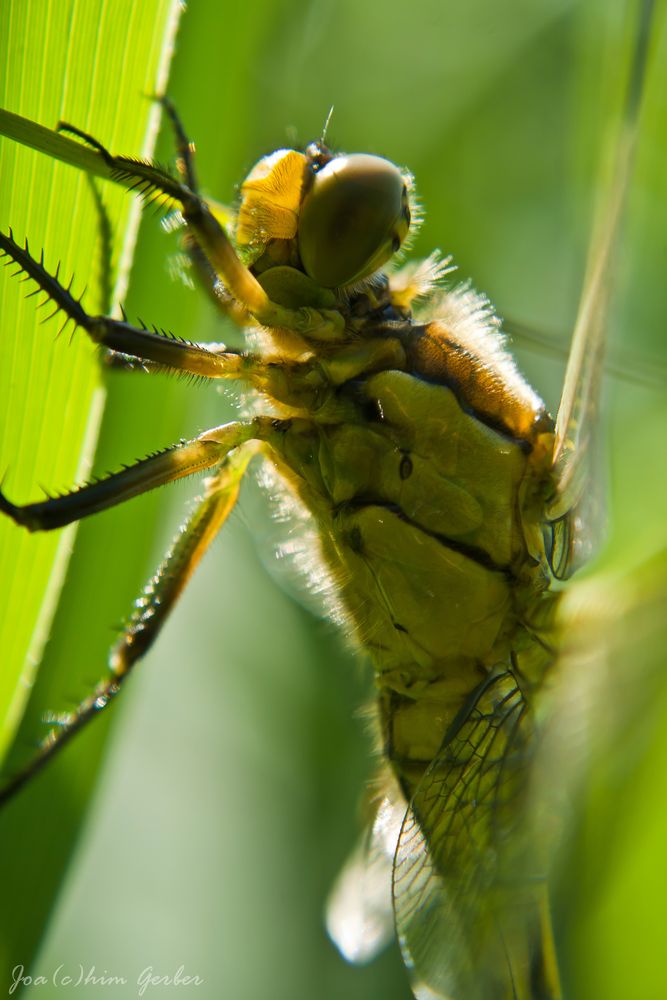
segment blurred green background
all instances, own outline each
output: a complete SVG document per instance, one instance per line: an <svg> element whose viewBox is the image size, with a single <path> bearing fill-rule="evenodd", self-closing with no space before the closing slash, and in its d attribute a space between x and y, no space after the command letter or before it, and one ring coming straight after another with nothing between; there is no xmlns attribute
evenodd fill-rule
<svg viewBox="0 0 667 1000"><path fill-rule="evenodd" d="M356 713L370 695L370 681L329 625L311 616L271 575L277 531L259 489L247 482L238 509L193 581L164 633L116 709L111 742L88 818L32 971L49 976L57 967L127 977L129 985L99 987L104 996L133 996L141 969L172 976L179 967L205 980L194 996L248 999L410 998L396 950L363 970L346 967L324 935L322 910L330 885L355 840L361 792L372 770L363 722ZM426 215L414 252L442 248L493 299L500 313L566 340L575 312L599 171L596 167L634 30L619 4L549 0L375 2L259 0L250 5L192 0L182 17L168 88L197 144L200 179L205 191L225 202L260 155L282 145L303 143L320 134L330 106L335 108L327 140L336 147L380 153L413 170ZM659 943L667 881L661 849L667 818L659 765L667 746L656 734L667 711L658 692L651 723L619 750L617 770L602 777L571 846L560 902L568 997L659 997L667 993ZM42 703L58 710L74 702L100 676L114 631L171 537L196 486L186 483L82 524L40 677L51 677L27 717L35 732ZM614 356L665 362L666 100L665 16L661 3L638 158L612 313ZM13 965L27 963L86 799L101 736L91 735L35 790L0 820L5 982ZM601 467L614 544L611 564L621 568L664 544L666 391L609 378L602 420L606 445ZM113 375L95 468L101 472L231 417L234 395L161 377ZM177 244L149 213L141 228L126 310L187 337L232 339L205 300L169 275ZM564 363L517 346L522 368L555 411ZM45 477L31 457L19 500L27 501ZM1 299L18 304L21 289L3 277ZM9 441L3 459L13 469L27 460ZM73 353L64 337L54 348L66 370ZM95 121L80 122L106 142L119 142ZM46 259L67 254L57 232ZM29 6L37 22L51 9L46 0ZM29 220L1 218L23 235ZM168 136L161 137L159 158L171 156ZM136 114L148 113L137 83ZM50 997L57 989L40 985L34 994Z"/></svg>

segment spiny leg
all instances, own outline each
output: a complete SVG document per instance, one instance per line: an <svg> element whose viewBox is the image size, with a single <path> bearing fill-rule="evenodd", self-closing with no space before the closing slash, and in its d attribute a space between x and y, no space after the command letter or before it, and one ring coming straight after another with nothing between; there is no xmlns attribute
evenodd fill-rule
<svg viewBox="0 0 667 1000"><path fill-rule="evenodd" d="M306 308L292 309L272 301L258 280L239 258L226 232L205 201L193 190L156 164L124 156L114 156L97 140L89 134L68 124L60 123L68 131L77 135L100 153L118 181L127 183L129 189L138 191L147 201L156 200L164 204L175 203L180 204L184 220L214 272L235 300L261 324L270 327L283 327L316 339L337 340L345 334L345 320L338 310Z"/></svg>
<svg viewBox="0 0 667 1000"><path fill-rule="evenodd" d="M345 320L338 310L304 307L293 309L272 301L258 280L239 258L226 232L204 199L156 164L124 156L114 156L99 142L86 133L69 126L68 130L76 133L100 153L118 181L126 183L130 190L135 190L147 200L157 200L164 204L180 203L184 220L217 276L237 302L262 325L270 327L283 327L316 339L337 340L344 336Z"/></svg>
<svg viewBox="0 0 667 1000"><path fill-rule="evenodd" d="M209 545L226 520L237 499L241 481L254 450L250 444L235 451L216 474L207 481L205 495L178 533L171 548L152 579L148 582L122 635L112 648L109 661L110 675L101 680L92 693L72 711L61 717L40 744L35 754L22 769L12 776L0 790L0 807L13 796L93 718L115 698L136 663L152 645L180 595Z"/></svg>
<svg viewBox="0 0 667 1000"><path fill-rule="evenodd" d="M112 248L113 238L111 222L103 199L96 180L91 176L87 174L87 181L93 199L98 220L97 224L100 247L99 269L100 273L99 291L100 301L100 313L107 315L111 313L113 305L113 297L112 278L113 274L112 261ZM109 364L116 352L107 348L102 357L103 363Z"/></svg>
<svg viewBox="0 0 667 1000"><path fill-rule="evenodd" d="M204 255L202 267L208 266L207 284L211 285L219 279L218 270L238 301L249 308L250 313L257 315L251 304L261 309L269 301L261 286L238 258L225 232L200 196L196 185L188 184L188 179L196 181L187 136L173 105L166 97L161 99L176 135L177 149L182 161L178 168L180 181L155 164L125 156L115 156L92 135L66 122L58 122L58 129L76 135L101 155L120 181L126 180L131 191L136 191L148 201L162 195L168 201L179 203L186 223L192 227L194 243ZM215 250L213 256L206 252L209 242ZM265 319L266 325L278 325ZM187 156L182 156L183 150L187 150Z"/></svg>
<svg viewBox="0 0 667 1000"><path fill-rule="evenodd" d="M192 232L188 229L183 238L183 247L199 284L220 312L241 328L248 326L252 321L250 314L227 291ZM179 177L188 188L196 195L200 195L195 166L195 146L188 136L176 108L169 98L162 96L159 100L169 118L176 144L177 160L176 164Z"/></svg>
<svg viewBox="0 0 667 1000"><path fill-rule="evenodd" d="M87 174L87 180L94 202L98 220L98 232L100 243L100 287L99 291L100 305L100 311L104 314L109 314L112 309L112 228L108 213L97 183L93 177Z"/></svg>
<svg viewBox="0 0 667 1000"><path fill-rule="evenodd" d="M224 344L205 344L181 340L156 328L135 327L126 320L117 320L104 316L87 314L80 301L71 294L72 281L66 287L58 281L59 265L53 275L44 268L43 252L39 261L31 256L27 243L22 247L16 242L10 229L8 234L0 233L0 257L9 258L5 263L15 263L25 277L34 281L38 287L27 297L43 292L45 297L40 306L50 301L54 307L47 320L61 310L66 316L61 332L70 321L84 329L95 343L109 350L112 365L134 369L165 369L202 378L244 380L289 405L311 406L320 392L324 367L315 360L300 362L272 362L268 365L261 356L227 349Z"/></svg>
<svg viewBox="0 0 667 1000"><path fill-rule="evenodd" d="M91 175L86 176L93 199L97 216L97 225L100 242L100 312L110 316L112 309L112 231L111 222L97 183ZM106 367L115 369L148 371L160 367L148 362L107 348L102 351L101 360ZM101 147L93 137L61 120L57 126L57 131L74 134L99 151Z"/></svg>
<svg viewBox="0 0 667 1000"><path fill-rule="evenodd" d="M71 292L71 280L67 288L58 281L59 265L54 275L46 271L42 254L39 261L32 257L27 246L21 247L15 240L10 229L9 234L0 233L0 256L17 265L17 269L38 286L28 297L43 292L45 297L40 306L50 301L55 308L47 319L62 311L67 316L61 331L69 321L84 328L94 342L113 351L113 363L123 367L145 369L160 368L204 378L242 380L287 406L319 414L317 419L326 419L328 411L324 406L327 402L339 409L344 403L335 397L332 388L352 378L359 372L387 366L389 359L394 366L402 367L405 362L404 353L398 341L391 338L376 339L342 348L330 362L316 357L300 361L265 361L261 355L230 350L223 344L202 344L180 340L163 332L136 327L123 320L115 320L105 316L90 316Z"/></svg>
<svg viewBox="0 0 667 1000"><path fill-rule="evenodd" d="M177 167L178 173L182 180L193 193L199 195L199 187L196 175L195 164L195 150L194 143L188 138L181 120L172 101L167 96L163 96L158 99L168 117L176 141L177 161Z"/></svg>
<svg viewBox="0 0 667 1000"><path fill-rule="evenodd" d="M98 223L98 233L100 241L100 308L102 313L109 314L112 308L112 228L110 219L96 179L88 173L86 177L94 202ZM106 151L91 135L63 121L59 121L56 127L57 131L74 135L82 139L93 148L99 152Z"/></svg>
<svg viewBox="0 0 667 1000"><path fill-rule="evenodd" d="M21 506L11 503L0 490L0 510L29 531L46 531L56 529L109 508L157 487L211 468L223 462L232 450L252 440L268 440L275 432L275 419L264 417L257 417L248 421L237 421L208 430L192 440L178 445L144 459L116 473L60 496Z"/></svg>
<svg viewBox="0 0 667 1000"><path fill-rule="evenodd" d="M184 188L181 194L181 201L184 219L214 271L233 298L260 324L272 328L285 328L316 340L333 341L344 339L345 331L345 319L339 311L330 309L315 309L310 307L290 308L272 301L258 280L239 258L227 234L204 201Z"/></svg>
<svg viewBox="0 0 667 1000"><path fill-rule="evenodd" d="M168 117L175 140L177 157L176 164L178 174L183 183L196 195L200 195L195 166L195 145L188 137L180 117L172 101L166 95L158 99ZM201 248L190 233L186 233L183 242L185 251L204 289L223 312L228 313L216 289L220 285L220 281ZM249 321L249 316L245 313L245 323Z"/></svg>
<svg viewBox="0 0 667 1000"><path fill-rule="evenodd" d="M8 234L0 233L0 256L5 256L38 285L35 294L42 290L55 307L49 318L60 310L65 313L67 320L83 328L95 343L127 356L170 369L208 378L238 378L241 365L241 356L233 352L218 353L210 351L204 346L178 339L163 332L136 327L123 320L115 320L103 315L91 316L71 293L71 283L66 287L58 281L59 266L53 275L44 268L43 253L40 262L32 257L27 246L22 247L15 241L11 229Z"/></svg>
<svg viewBox="0 0 667 1000"><path fill-rule="evenodd" d="M252 318L248 311L234 299L229 294L191 231L186 231L183 242L186 253L202 288L220 311L237 325L243 328L251 322ZM188 137L181 120L172 102L166 97L156 98L167 112L176 141L178 179L199 198L199 190L194 163L194 145ZM96 150L109 162L113 163L114 158L102 144L88 133L68 123L59 122L57 130L67 132L76 136ZM134 369L142 367L123 356L116 356L109 350L104 359L109 366L127 369Z"/></svg>

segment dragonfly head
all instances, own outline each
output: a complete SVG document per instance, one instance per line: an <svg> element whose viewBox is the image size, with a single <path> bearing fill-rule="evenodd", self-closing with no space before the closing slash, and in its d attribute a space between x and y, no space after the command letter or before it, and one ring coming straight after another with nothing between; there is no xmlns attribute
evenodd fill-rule
<svg viewBox="0 0 667 1000"><path fill-rule="evenodd" d="M247 261L257 265L260 272L280 264L301 268L315 285L323 289L348 288L373 275L400 249L415 221L415 202L412 177L385 158L368 154L334 154L321 141L310 144L303 153L293 149L280 149L260 160L242 184L235 239Z"/></svg>
<svg viewBox="0 0 667 1000"><path fill-rule="evenodd" d="M401 248L410 228L412 178L383 157L367 154L333 155L319 142L308 147L306 154L311 166L311 178L300 207L298 223L298 248L304 270L315 283L324 288L333 288L353 285L377 271Z"/></svg>

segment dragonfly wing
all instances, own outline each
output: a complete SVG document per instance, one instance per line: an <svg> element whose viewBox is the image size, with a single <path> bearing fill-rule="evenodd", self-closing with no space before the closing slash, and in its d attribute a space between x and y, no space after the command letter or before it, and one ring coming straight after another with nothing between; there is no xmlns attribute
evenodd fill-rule
<svg viewBox="0 0 667 1000"><path fill-rule="evenodd" d="M615 255L632 169L654 11L654 0L642 0L639 6L639 18L625 98L613 159L613 170L598 208L589 248L585 275L556 423L554 451L554 493L548 505L548 516L554 528L553 570L558 579L566 578L590 556L595 542L589 534L591 525L604 523L594 497L600 494L594 484L600 481L591 467L591 457L597 450L593 442L594 429L597 425L611 289L614 273Z"/></svg>
<svg viewBox="0 0 667 1000"><path fill-rule="evenodd" d="M521 820L528 781L528 762L533 742L533 717L510 671L494 674L479 688L446 739L444 745L423 776L405 816L396 850L393 890L397 933L406 964L411 973L413 990L418 1000L527 1000L534 997L553 998L560 996L548 922L543 866L538 856L531 856Z"/></svg>
<svg viewBox="0 0 667 1000"><path fill-rule="evenodd" d="M621 795L614 792L649 760L649 749L664 724L665 665L667 644L667 536L664 530L655 552L628 566L626 553L613 551L596 575L572 582L559 609L559 626L566 638L557 663L557 680L550 695L548 719L540 743L537 765L545 780L541 794L535 797L534 808L541 811L550 797L549 811L576 818L584 809L591 773L604 773L608 800L596 803L599 810L607 807L609 815L603 814L608 835L618 821ZM607 848L613 838L607 836Z"/></svg>
<svg viewBox="0 0 667 1000"><path fill-rule="evenodd" d="M355 964L364 964L370 961L385 948L394 935L394 923L391 887L393 859L406 805L397 788L395 794L385 795L380 802L371 826L364 834L348 859L333 888L327 906L327 930L330 937L346 960Z"/></svg>

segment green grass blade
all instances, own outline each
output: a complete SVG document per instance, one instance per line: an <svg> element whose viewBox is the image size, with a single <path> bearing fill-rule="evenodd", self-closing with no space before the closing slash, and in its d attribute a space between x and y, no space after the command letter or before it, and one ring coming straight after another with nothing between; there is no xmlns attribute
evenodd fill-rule
<svg viewBox="0 0 667 1000"><path fill-rule="evenodd" d="M155 138L159 109L140 96L164 88L180 6L172 0L153 0L144 4L40 0L32 3L10 2L0 8L0 104L23 119L52 124L64 118L98 134L112 146L151 153ZM3 401L3 421L0 427L0 466L8 494L23 503L44 483L57 490L78 480L88 471L105 399L96 353L84 337L57 342L57 321L41 327L34 300L23 301L24 289L4 272L0 309L0 397ZM44 781L34 794L29 790L0 817L0 879L4 887L0 926L0 971L4 979L13 965L30 960L74 842L74 834L87 803L99 753L90 752L71 763L56 781ZM45 132L23 124L19 131L40 153L7 138L0 143L0 221L5 229L11 224L18 239L29 235L33 252L46 247L46 265L52 270L61 259L63 275L76 274L75 291L79 294L88 280L87 306L99 309L95 264L98 239L94 204L82 173L52 159L41 144ZM4 519L0 523L0 585L2 670L0 674L0 756L11 746L30 694L40 704L37 673L74 539L74 530L33 538ZM138 208L120 189L108 187L103 193L114 235L116 295L124 294L138 222ZM36 712L18 740L24 756L45 730ZM36 889L26 898L21 889L29 873ZM61 823L46 823L55 807L60 811Z"/></svg>

